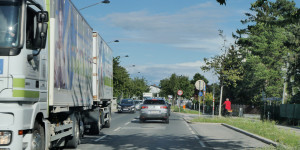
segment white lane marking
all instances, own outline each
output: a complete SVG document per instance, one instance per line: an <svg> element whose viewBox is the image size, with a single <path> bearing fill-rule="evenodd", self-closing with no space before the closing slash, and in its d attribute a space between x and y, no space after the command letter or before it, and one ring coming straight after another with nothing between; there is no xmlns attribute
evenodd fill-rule
<svg viewBox="0 0 300 150"><path fill-rule="evenodd" d="M202 147L206 147L206 145L201 141L199 141L199 142Z"/></svg>
<svg viewBox="0 0 300 150"><path fill-rule="evenodd" d="M193 135L195 135L195 137L198 141L199 139L199 143L202 147L206 147L206 145L201 141L200 140L200 139L193 130L190 125L186 122L185 123L186 125Z"/></svg>
<svg viewBox="0 0 300 150"><path fill-rule="evenodd" d="M117 131L121 129L121 127L119 127L114 130L115 131Z"/></svg>
<svg viewBox="0 0 300 150"><path fill-rule="evenodd" d="M131 122L127 122L126 124L125 122L125 126L126 126Z"/></svg>
<svg viewBox="0 0 300 150"><path fill-rule="evenodd" d="M105 138L106 137L108 136L106 135L103 136L93 141L95 141L96 142L101 140Z"/></svg>

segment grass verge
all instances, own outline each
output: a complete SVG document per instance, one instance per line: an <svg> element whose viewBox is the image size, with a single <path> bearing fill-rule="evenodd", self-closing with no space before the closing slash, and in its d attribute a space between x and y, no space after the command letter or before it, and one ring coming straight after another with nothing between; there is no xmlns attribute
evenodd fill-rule
<svg viewBox="0 0 300 150"><path fill-rule="evenodd" d="M273 121L269 121L253 120L245 118L236 118L232 117L228 118L220 117L211 118L199 117L192 120L190 121L194 122L198 122L217 123L225 123L236 127L244 130L272 140L276 142L284 145L287 146L292 149L296 149L300 148L300 135L298 135L294 132L286 130L281 129L277 127L276 128L276 123Z"/></svg>
<svg viewBox="0 0 300 150"><path fill-rule="evenodd" d="M181 106L180 111L180 113L197 114L199 114L199 112L194 110L187 109L183 109ZM174 112L179 112L179 107L177 106L171 106L171 110ZM200 114L202 114L201 112Z"/></svg>

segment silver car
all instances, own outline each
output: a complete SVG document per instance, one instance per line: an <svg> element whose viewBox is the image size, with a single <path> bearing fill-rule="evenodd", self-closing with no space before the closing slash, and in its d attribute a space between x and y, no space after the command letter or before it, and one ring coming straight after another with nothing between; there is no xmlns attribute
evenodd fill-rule
<svg viewBox="0 0 300 150"><path fill-rule="evenodd" d="M142 101L143 100L135 100L134 99L135 105L136 110L140 110L141 109Z"/></svg>
<svg viewBox="0 0 300 150"><path fill-rule="evenodd" d="M157 99L153 98L155 99L147 99L143 101L145 102L141 105L140 116L140 122L144 122L147 120L162 120L166 122L164 123L169 123L169 106L164 99Z"/></svg>

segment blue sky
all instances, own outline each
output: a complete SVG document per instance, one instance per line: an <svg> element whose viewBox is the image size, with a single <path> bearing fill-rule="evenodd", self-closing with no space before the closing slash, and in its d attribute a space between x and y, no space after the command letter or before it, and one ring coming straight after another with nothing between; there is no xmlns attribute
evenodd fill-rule
<svg viewBox="0 0 300 150"><path fill-rule="evenodd" d="M113 57L121 56L121 65L126 68L132 77L143 77L147 80L148 84L158 84L161 79L168 78L173 73L187 76L191 79L195 73L201 73L211 82L218 82L216 77L211 72L205 73L199 67L203 65L203 58L209 58L222 53L221 48L224 40L218 34L219 29L223 30L226 36L226 46L234 42L231 35L238 29L246 27L241 24L240 20L246 19L245 12L249 12L250 4L256 0L228 0L226 6L220 5L214 0L110 0L111 4L100 4L86 9L80 10L82 14L96 32L97 30L107 43L108 42L118 39L120 43L108 43L113 51ZM101 1L89 0L71 0L79 9L89 5ZM129 54L129 57L122 57Z"/></svg>

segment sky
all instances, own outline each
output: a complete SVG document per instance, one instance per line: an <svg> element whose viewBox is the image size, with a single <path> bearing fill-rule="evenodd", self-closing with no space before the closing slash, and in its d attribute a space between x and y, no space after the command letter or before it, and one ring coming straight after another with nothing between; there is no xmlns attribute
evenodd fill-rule
<svg viewBox="0 0 300 150"><path fill-rule="evenodd" d="M93 29L98 32L109 45L113 51L113 57L120 56L121 66L125 67L132 77L145 78L148 84L154 84L159 85L160 80L168 78L174 73L181 75L188 76L191 80L196 72L205 76L209 80L208 84L218 82L217 77L213 72L203 72L200 67L204 65L204 58L209 58L223 53L222 48L224 44L224 40L219 35L218 30L223 30L226 40L225 45L228 46L235 42L231 35L238 29L246 28L240 21L247 18L244 13L250 12L249 8L255 0L227 0L227 5L221 5L214 0L110 0L110 4L105 4L101 3L97 5L81 10L81 13ZM79 9L102 1L90 0L72 0L75 6ZM110 42L118 39L119 43Z"/></svg>

